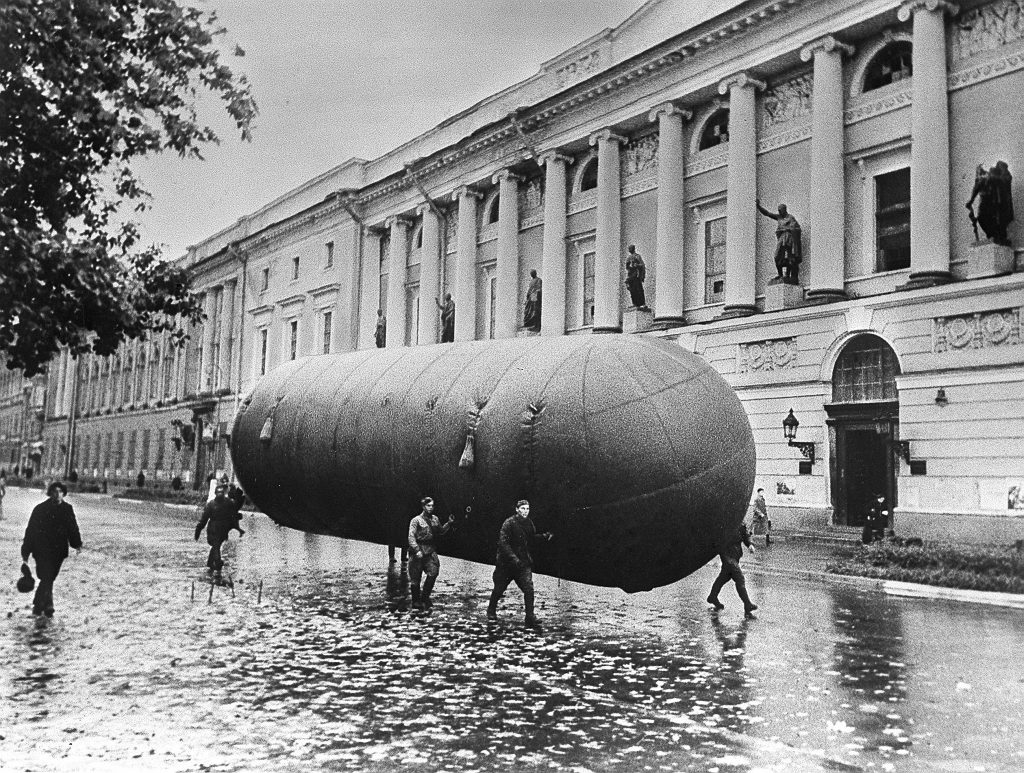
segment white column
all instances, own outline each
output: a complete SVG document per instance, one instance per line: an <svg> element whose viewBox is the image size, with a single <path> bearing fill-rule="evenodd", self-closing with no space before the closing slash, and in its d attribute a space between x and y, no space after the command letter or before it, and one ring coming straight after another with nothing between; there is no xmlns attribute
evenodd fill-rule
<svg viewBox="0 0 1024 773"><path fill-rule="evenodd" d="M649 119L659 123L657 211L655 273L657 280L657 291L655 299L655 321L671 324L682 324L685 301L684 285L685 227L685 158L683 138L683 122L693 117L689 111L682 110L667 102L650 111Z"/></svg>
<svg viewBox="0 0 1024 773"><path fill-rule="evenodd" d="M470 341L475 339L477 295L476 291L477 231L477 202L482 197L480 193L464 185L452 195L458 202L458 217L457 248L453 294L456 309L455 324L455 341Z"/></svg>
<svg viewBox="0 0 1024 773"><path fill-rule="evenodd" d="M537 161L545 167L545 194L542 261L541 272L542 285L541 304L541 334L547 336L563 336L566 328L566 291L567 257L566 253L567 207L567 185L566 166L572 159L555 151L547 151Z"/></svg>
<svg viewBox="0 0 1024 773"><path fill-rule="evenodd" d="M422 241L420 279L420 306L418 340L421 345L436 344L439 340L439 312L434 301L440 294L440 227L438 218L429 205L422 205L417 212L422 218Z"/></svg>
<svg viewBox="0 0 1024 773"><path fill-rule="evenodd" d="M595 293L594 333L617 333L622 331L621 293L622 289L621 226L620 146L626 139L612 133L610 129L605 129L590 135L589 144L598 148L598 165L595 260Z"/></svg>
<svg viewBox="0 0 1024 773"><path fill-rule="evenodd" d="M845 299L845 197L843 72L842 57L853 53L852 47L827 36L803 48L800 55L803 61L813 60L813 96L809 226L810 234L808 300L817 304Z"/></svg>
<svg viewBox="0 0 1024 773"><path fill-rule="evenodd" d="M911 218L910 224L911 258L910 286L924 287L950 282L950 182L949 117L945 28L945 14L958 12L958 7L942 0L912 0L899 7L898 18L904 22L913 17L912 75Z"/></svg>
<svg viewBox="0 0 1024 773"><path fill-rule="evenodd" d="M517 331L520 305L519 292L519 248L518 177L506 169L494 176L491 181L499 185L499 209L496 270L495 339L515 337Z"/></svg>
<svg viewBox="0 0 1024 773"><path fill-rule="evenodd" d="M202 330L199 373L197 374L198 382L195 386L197 394L204 392L212 387L212 377L213 371L212 354L217 288L211 287L206 290L204 302L204 313L205 317Z"/></svg>
<svg viewBox="0 0 1024 773"><path fill-rule="evenodd" d="M406 329L406 305L407 253L407 232L409 221L401 217L391 217L385 222L390 231L389 272L386 319L387 329L386 344L387 348L395 348L404 346Z"/></svg>
<svg viewBox="0 0 1024 773"><path fill-rule="evenodd" d="M757 197L755 95L757 89L764 89L766 84L741 73L719 83L719 94L729 94L729 139L727 184L726 267L724 316L747 316L757 312L755 290L756 268L756 201Z"/></svg>
<svg viewBox="0 0 1024 773"><path fill-rule="evenodd" d="M225 282L223 292L223 299L221 305L219 368L218 376L215 380L219 388L231 387L231 380L235 298L237 283L237 279L230 279Z"/></svg>

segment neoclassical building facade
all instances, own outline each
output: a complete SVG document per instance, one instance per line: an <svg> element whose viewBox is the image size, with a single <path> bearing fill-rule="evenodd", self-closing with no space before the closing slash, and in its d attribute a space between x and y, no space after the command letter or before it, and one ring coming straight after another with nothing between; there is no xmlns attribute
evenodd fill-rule
<svg viewBox="0 0 1024 773"><path fill-rule="evenodd" d="M450 293L455 304L455 341L529 335L635 334L663 337L701 355L729 381L747 408L758 446L757 477L778 528L828 530L861 524L870 497L880 490L895 504L895 530L924 537L992 541L1024 538L1024 264L1014 249L975 233L966 207L979 165L1024 169L1024 0L953 4L939 0L789 0L710 3L702 12L683 0L648 0L629 18L543 64L538 72L375 160L350 159L196 245L182 259L204 297L207 319L181 351L160 340L133 343L111 359L62 359L50 369L41 465L54 473L73 467L84 477L196 480L228 466L227 435L237 404L267 370L288 359L375 347L382 318L388 347L434 345L442 335L437 300ZM757 201L772 214L780 203L799 221L802 259L796 284L778 281L776 221L758 213ZM623 279L630 244L646 259L646 308L633 307ZM542 281L540 331L523 329L523 308L534 270Z"/></svg>

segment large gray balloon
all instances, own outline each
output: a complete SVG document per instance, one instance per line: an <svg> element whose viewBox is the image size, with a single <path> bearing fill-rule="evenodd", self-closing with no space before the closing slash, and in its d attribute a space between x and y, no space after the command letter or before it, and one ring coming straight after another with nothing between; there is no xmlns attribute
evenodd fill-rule
<svg viewBox="0 0 1024 773"><path fill-rule="evenodd" d="M602 335L529 338L362 351L298 359L264 376L236 418L230 441L234 466L244 490L275 522L301 530L382 543L404 544L409 520L419 511L420 496L434 496L440 514L455 513L458 527L437 543L440 553L481 562L493 563L498 530L522 497L529 500L538 530L554 532L554 540L534 547L535 571L572 580L636 591L671 583L698 569L716 555L719 542L743 519L754 481L755 448L747 416L730 386L700 358L671 343L640 336Z"/></svg>

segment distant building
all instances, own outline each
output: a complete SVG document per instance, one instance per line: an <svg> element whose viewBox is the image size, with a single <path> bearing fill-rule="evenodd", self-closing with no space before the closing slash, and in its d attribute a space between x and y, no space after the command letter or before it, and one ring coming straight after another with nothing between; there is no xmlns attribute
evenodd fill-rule
<svg viewBox="0 0 1024 773"><path fill-rule="evenodd" d="M130 480L142 468L150 480L194 480L228 465L225 440L237 402L267 370L288 359L373 347L378 308L387 316L387 347L434 344L441 333L434 299L449 291L456 301L456 341L533 334L520 329L530 268L543 278L541 336L624 332L665 337L701 355L731 383L747 408L758 445L757 484L765 488L776 528L825 530L861 524L870 496L882 490L895 505L897 532L930 537L995 542L1024 537L1024 513L1012 504L1024 478L1024 275L1018 251L975 239L965 208L978 166L1002 160L1023 176L1024 4L1019 0L952 5L941 0L714 2L699 10L684 0L650 0L618 27L592 37L542 65L540 71L372 162L352 158L193 247L183 260L205 294L209 320L180 354L159 341L134 344L113 358L51 367L43 466L52 473L63 467L60 442L74 435L74 465L82 475ZM799 286L775 282L776 223L757 213L756 198L771 212L782 202L802 225ZM624 255L632 243L647 261L646 298L652 312L631 308L624 282ZM74 403L79 416L73 433L65 420Z"/></svg>

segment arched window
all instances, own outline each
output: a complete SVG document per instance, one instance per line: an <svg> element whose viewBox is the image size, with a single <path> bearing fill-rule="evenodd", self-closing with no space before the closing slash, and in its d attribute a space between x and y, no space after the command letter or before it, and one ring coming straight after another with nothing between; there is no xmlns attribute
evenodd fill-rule
<svg viewBox="0 0 1024 773"><path fill-rule="evenodd" d="M863 335L855 338L845 346L836 363L832 377L834 403L843 403L893 400L897 399L896 377L900 372L899 364L895 353L885 341L875 335Z"/></svg>
<svg viewBox="0 0 1024 773"><path fill-rule="evenodd" d="M704 150L729 141L729 110L724 108L714 112L705 123L701 133L698 145L698 150Z"/></svg>
<svg viewBox="0 0 1024 773"><path fill-rule="evenodd" d="M862 90L866 92L912 77L912 45L909 41L899 40L891 43L880 50L872 59L866 68Z"/></svg>
<svg viewBox="0 0 1024 773"><path fill-rule="evenodd" d="M484 224L493 224L498 222L499 218L500 195L495 195L486 210L484 220Z"/></svg>
<svg viewBox="0 0 1024 773"><path fill-rule="evenodd" d="M580 176L580 192L596 189L598 182L598 162L597 158L592 158L586 164Z"/></svg>

